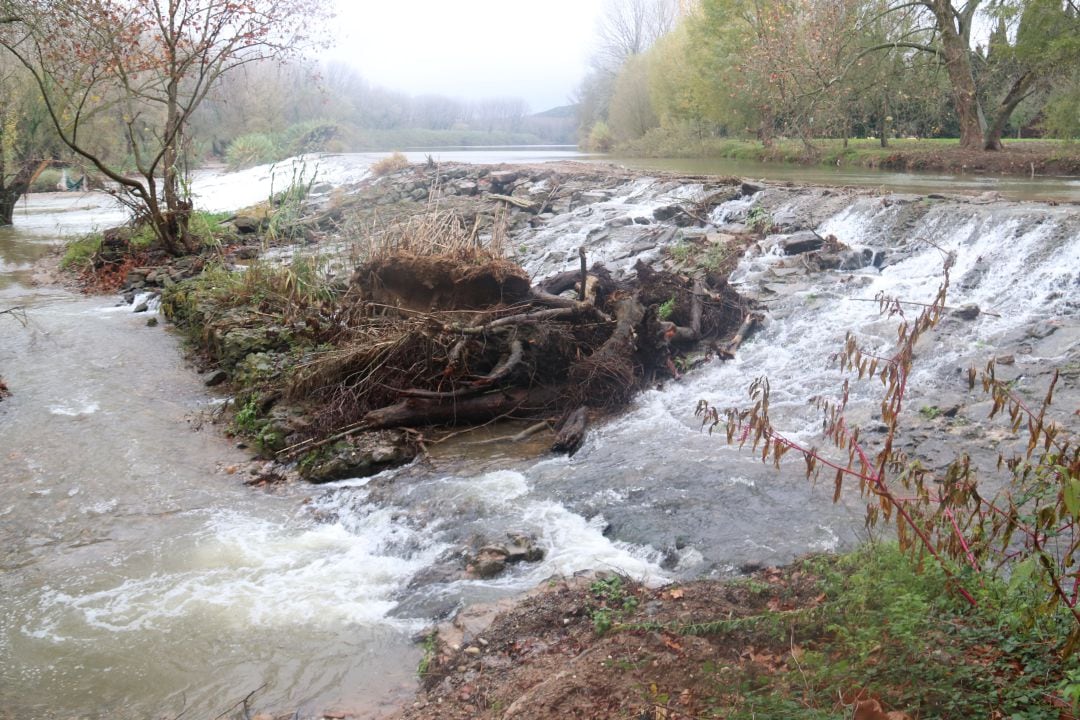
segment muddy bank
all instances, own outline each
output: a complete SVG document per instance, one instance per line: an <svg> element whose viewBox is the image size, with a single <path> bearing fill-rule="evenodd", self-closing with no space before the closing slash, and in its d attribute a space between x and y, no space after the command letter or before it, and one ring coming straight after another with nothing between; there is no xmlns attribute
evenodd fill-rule
<svg viewBox="0 0 1080 720"><path fill-rule="evenodd" d="M918 171L944 172L957 175L976 174L1010 175L1026 177L1041 176L1064 177L1080 175L1080 153L1055 143L1043 144L1035 142L1011 143L1006 142L1006 146L1000 151L965 150L958 148L933 148L922 150L905 148L892 152L884 151L877 157L866 158L866 166L905 172Z"/></svg>

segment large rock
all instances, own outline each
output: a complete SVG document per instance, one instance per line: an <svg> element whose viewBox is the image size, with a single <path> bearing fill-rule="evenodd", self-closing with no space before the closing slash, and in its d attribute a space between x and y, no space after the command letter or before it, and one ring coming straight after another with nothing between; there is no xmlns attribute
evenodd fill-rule
<svg viewBox="0 0 1080 720"><path fill-rule="evenodd" d="M819 235L812 231L802 231L793 234L783 240L779 243L786 255L795 255L820 250L824 245L824 239Z"/></svg>
<svg viewBox="0 0 1080 720"><path fill-rule="evenodd" d="M310 453L300 461L298 469L302 478L313 483L322 483L357 477L366 477L413 460L418 450L405 433L394 431L383 431L363 434L347 440L343 440Z"/></svg>

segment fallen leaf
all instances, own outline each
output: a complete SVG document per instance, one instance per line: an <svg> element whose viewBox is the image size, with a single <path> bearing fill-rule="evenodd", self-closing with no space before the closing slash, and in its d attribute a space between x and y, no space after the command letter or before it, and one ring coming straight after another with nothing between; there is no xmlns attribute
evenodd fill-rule
<svg viewBox="0 0 1080 720"><path fill-rule="evenodd" d="M673 639L667 636L663 636L662 639L664 644L669 648L677 652L681 652L683 649L679 643Z"/></svg>
<svg viewBox="0 0 1080 720"><path fill-rule="evenodd" d="M877 700L870 699L857 702L854 709L852 720L890 720Z"/></svg>
<svg viewBox="0 0 1080 720"><path fill-rule="evenodd" d="M672 590L671 590L669 594L670 598L675 599L682 599L684 596L684 590L681 588L677 588Z"/></svg>

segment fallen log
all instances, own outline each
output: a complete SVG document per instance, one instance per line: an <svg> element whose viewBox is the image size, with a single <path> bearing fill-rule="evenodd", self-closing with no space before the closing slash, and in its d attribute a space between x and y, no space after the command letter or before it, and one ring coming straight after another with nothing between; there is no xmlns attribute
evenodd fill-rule
<svg viewBox="0 0 1080 720"><path fill-rule="evenodd" d="M566 416L560 424L555 440L551 449L556 452L565 452L572 457L583 443L587 422L587 410L585 406L580 406Z"/></svg>
<svg viewBox="0 0 1080 720"><path fill-rule="evenodd" d="M373 430L397 427L416 427L428 425L456 424L470 422L480 422L516 411L535 412L546 407L556 398L557 392L549 388L508 388L477 396L448 400L441 398L407 398L398 403L369 412L361 419L357 430Z"/></svg>
<svg viewBox="0 0 1080 720"><path fill-rule="evenodd" d="M742 323L734 336L722 346L717 346L716 351L719 358L726 360L733 359L738 348L749 334L763 318L760 314L751 312L745 315Z"/></svg>

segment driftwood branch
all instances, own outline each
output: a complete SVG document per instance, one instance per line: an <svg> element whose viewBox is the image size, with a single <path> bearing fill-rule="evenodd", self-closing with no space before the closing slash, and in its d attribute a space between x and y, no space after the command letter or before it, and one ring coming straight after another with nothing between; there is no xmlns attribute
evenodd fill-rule
<svg viewBox="0 0 1080 720"><path fill-rule="evenodd" d="M721 347L716 347L718 356L722 359L729 360L734 358L734 354L745 339L749 334L763 318L757 313L747 313L744 317L743 321L736 333L730 340Z"/></svg>
<svg viewBox="0 0 1080 720"><path fill-rule="evenodd" d="M585 302L586 298L586 289L588 275L587 270L587 262L585 250L582 245L578 250L580 262L579 299L580 301Z"/></svg>
<svg viewBox="0 0 1080 720"><path fill-rule="evenodd" d="M537 212L537 205L534 203L525 199L507 195L491 193L487 196L492 200L502 201L521 209L533 212Z"/></svg>
<svg viewBox="0 0 1080 720"><path fill-rule="evenodd" d="M0 311L0 315L4 315L7 314L11 316L24 327L26 327L28 323L26 311L23 306L15 306Z"/></svg>
<svg viewBox="0 0 1080 720"><path fill-rule="evenodd" d="M468 383L452 391L432 391L412 388L401 390L400 395L404 397L430 399L447 399L462 398L480 393L508 376L522 360L524 353L523 343L516 339L511 342L509 355L488 374Z"/></svg>
<svg viewBox="0 0 1080 720"><path fill-rule="evenodd" d="M566 416L562 422L551 449L557 452L566 452L571 456L579 449L583 442L587 423L587 410L585 406L580 406Z"/></svg>
<svg viewBox="0 0 1080 720"><path fill-rule="evenodd" d="M495 444L520 442L542 431L550 429L550 424L546 421L541 421L515 434L504 436L468 443L469 445L478 446L482 446Z"/></svg>

